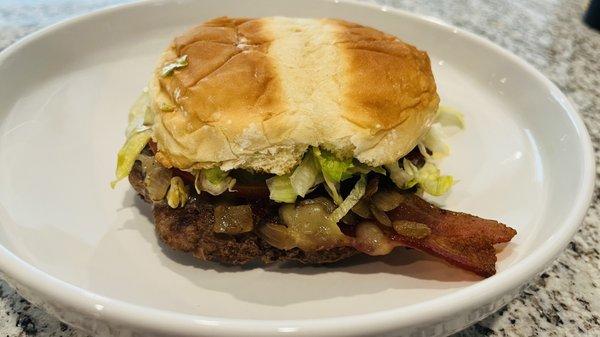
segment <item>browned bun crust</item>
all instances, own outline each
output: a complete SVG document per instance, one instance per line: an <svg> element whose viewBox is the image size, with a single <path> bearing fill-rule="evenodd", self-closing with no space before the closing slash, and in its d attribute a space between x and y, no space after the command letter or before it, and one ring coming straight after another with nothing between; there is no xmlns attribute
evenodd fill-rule
<svg viewBox="0 0 600 337"><path fill-rule="evenodd" d="M429 126L437 108L439 101L427 54L389 35L368 27L333 19L305 19L271 17L257 19L235 18L218 18L197 26L175 39L163 54L150 87L154 110L158 113L153 137L158 144L157 159L165 166L186 169L219 166L223 169L242 168L280 174L288 172L295 166L309 146L322 146L342 156L353 157L366 164L376 166L397 160L413 148ZM189 64L166 77L161 74L163 66L186 54Z"/></svg>

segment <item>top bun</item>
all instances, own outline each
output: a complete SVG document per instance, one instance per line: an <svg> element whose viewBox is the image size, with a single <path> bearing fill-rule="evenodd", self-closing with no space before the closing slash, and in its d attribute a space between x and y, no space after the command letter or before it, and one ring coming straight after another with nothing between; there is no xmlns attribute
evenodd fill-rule
<svg viewBox="0 0 600 337"><path fill-rule="evenodd" d="M437 109L439 101L428 55L395 37L367 27L335 19L311 19L272 17L256 19L223 17L214 19L193 28L175 39L163 54L150 85L152 108L156 113L153 137L158 146L157 159L163 166L184 169L219 167L224 170L239 168L281 175L290 172L298 163L309 146L319 146L343 158L352 157L371 166L377 166L398 160L413 148L429 127ZM162 73L163 66L186 54L188 65L177 69L167 76Z"/></svg>

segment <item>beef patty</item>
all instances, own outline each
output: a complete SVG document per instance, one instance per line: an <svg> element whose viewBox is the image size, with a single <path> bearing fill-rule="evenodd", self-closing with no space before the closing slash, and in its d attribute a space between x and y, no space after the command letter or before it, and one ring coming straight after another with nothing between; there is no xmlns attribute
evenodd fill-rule
<svg viewBox="0 0 600 337"><path fill-rule="evenodd" d="M307 264L321 264L334 262L354 255L359 252L351 247L340 247L312 252L306 252L296 248L288 250L282 250L272 246L253 232L234 235L213 233L215 201L208 198L202 198L196 195L191 195L185 206L174 209L167 205L166 201L153 202L148 198L140 162L136 162L129 176L129 180L131 184L144 200L152 204L156 232L159 238L168 246L173 249L192 253L199 260L214 261L226 264L239 265L260 259L265 263L272 263L278 261L292 260ZM255 225L278 218L278 206L267 199L251 203Z"/></svg>

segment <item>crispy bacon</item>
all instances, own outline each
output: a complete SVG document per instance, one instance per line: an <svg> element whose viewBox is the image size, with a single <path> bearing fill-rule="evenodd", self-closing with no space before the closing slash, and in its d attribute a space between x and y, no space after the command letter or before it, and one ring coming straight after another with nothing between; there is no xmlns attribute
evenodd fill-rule
<svg viewBox="0 0 600 337"><path fill-rule="evenodd" d="M454 265L473 272L483 277L488 277L495 274L496 254L493 245L508 242L517 234L515 230L497 221L484 219L469 214L444 210L433 205L413 194L407 194L405 200L395 209L389 212L388 215L392 221L410 221L425 224L431 229L431 234L421 239L395 233L388 234L392 240L406 246L426 252L439 257Z"/></svg>

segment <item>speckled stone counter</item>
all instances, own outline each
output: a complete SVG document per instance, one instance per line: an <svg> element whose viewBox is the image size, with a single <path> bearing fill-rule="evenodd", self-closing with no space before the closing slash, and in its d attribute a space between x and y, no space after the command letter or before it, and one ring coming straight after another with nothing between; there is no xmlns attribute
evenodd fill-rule
<svg viewBox="0 0 600 337"><path fill-rule="evenodd" d="M510 0L419 1L399 0L376 0L381 4L435 17L485 37L515 53L539 69L562 89L573 102L583 116L592 138L597 158L600 144L600 33L584 26L580 20L588 1L560 0L536 0L532 1ZM565 251L538 279L533 280L521 296L494 315L455 335L463 337L472 336L600 336L600 199L596 197L583 225ZM117 0L0 0L0 50L21 37L42 27L68 17L106 6L124 2ZM31 305L6 284L0 281L0 336L71 336L82 337L87 335L71 328Z"/></svg>

